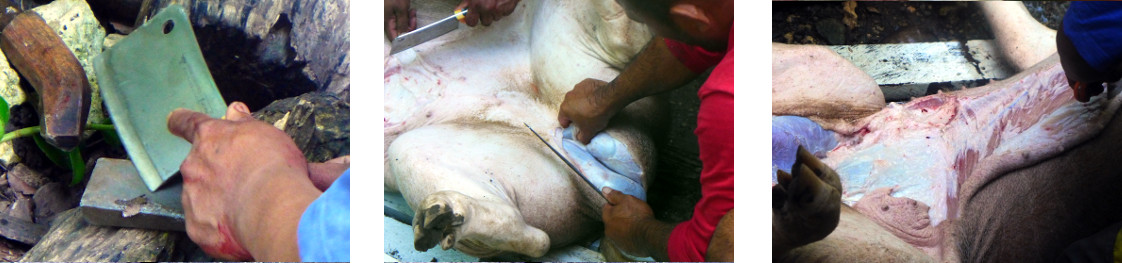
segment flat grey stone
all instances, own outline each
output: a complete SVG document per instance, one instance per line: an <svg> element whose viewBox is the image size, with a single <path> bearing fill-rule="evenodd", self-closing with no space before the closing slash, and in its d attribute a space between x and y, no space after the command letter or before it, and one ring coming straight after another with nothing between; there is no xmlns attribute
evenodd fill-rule
<svg viewBox="0 0 1122 263"><path fill-rule="evenodd" d="M139 228L170 231L185 231L185 221L180 197L183 184L175 183L151 193L141 180L131 161L123 159L99 158L80 202L83 215L87 221L95 225Z"/></svg>

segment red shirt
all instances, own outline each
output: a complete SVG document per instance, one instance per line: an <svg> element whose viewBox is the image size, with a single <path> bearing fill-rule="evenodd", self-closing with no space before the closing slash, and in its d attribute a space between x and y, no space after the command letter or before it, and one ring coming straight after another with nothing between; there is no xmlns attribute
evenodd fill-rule
<svg viewBox="0 0 1122 263"><path fill-rule="evenodd" d="M713 52L665 38L666 44L674 55L691 70L700 73L709 68L715 66L705 83L699 88L698 95L701 101L695 133L699 143L699 156L703 166L700 177L702 197L696 205L691 219L677 225L672 231L668 244L668 253L670 261L703 261L710 241L716 226L720 220L733 206L733 61L733 31L730 26L728 45L726 52Z"/></svg>

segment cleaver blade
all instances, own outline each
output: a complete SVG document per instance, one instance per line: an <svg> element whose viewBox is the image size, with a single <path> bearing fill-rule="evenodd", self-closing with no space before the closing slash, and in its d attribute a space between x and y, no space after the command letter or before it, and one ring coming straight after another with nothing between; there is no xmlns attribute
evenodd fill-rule
<svg viewBox="0 0 1122 263"><path fill-rule="evenodd" d="M464 16L469 11L466 9L456 10L453 15L415 30L396 37L391 44L391 50L390 55L406 50L457 29Z"/></svg>

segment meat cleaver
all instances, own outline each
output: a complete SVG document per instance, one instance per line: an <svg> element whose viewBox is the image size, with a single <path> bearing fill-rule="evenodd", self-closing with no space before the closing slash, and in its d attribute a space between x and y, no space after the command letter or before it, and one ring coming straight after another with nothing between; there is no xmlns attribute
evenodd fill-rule
<svg viewBox="0 0 1122 263"><path fill-rule="evenodd" d="M391 44L391 48L390 55L406 50L452 31L458 28L460 22L464 19L464 15L468 12L468 8L456 10L453 15L415 30L406 33L396 37Z"/></svg>
<svg viewBox="0 0 1122 263"><path fill-rule="evenodd" d="M191 145L186 141L171 134L167 128L167 117L173 109L183 108L200 112L218 119L225 114L226 105L213 80L202 55L185 10L180 5L170 5L95 59L94 64L105 106L140 177L150 191L155 191L177 173L180 165L190 151Z"/></svg>

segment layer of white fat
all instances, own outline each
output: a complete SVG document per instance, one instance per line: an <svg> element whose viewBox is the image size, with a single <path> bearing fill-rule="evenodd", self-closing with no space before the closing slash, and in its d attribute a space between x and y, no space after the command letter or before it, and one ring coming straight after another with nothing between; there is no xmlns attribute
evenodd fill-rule
<svg viewBox="0 0 1122 263"><path fill-rule="evenodd" d="M830 152L824 161L836 169L841 177L843 188L843 202L852 205L862 198L866 192L881 188L893 188L892 196L910 198L931 206L929 214L933 227L948 218L948 202L957 202L960 179L970 176L987 159L1006 159L1004 155L1030 150L1037 156L1033 161L1039 161L1040 156L1052 156L1079 142L1067 136L1081 132L1086 133L1087 129L1100 130L1109 119L1103 112L1108 104L1117 105L1118 97L1109 101L1100 96L1085 104L1074 100L1058 62L1054 67L1050 67L1012 83L996 83L990 85L1008 85L983 93L971 91L944 93L916 99L906 104L890 104L886 109L865 119L867 133L844 135L837 148ZM942 104L935 107L921 107L923 103ZM1060 105L1050 109L1048 105Z"/></svg>

